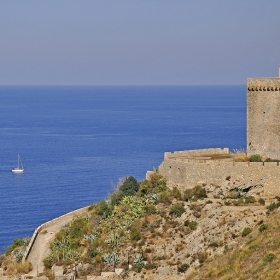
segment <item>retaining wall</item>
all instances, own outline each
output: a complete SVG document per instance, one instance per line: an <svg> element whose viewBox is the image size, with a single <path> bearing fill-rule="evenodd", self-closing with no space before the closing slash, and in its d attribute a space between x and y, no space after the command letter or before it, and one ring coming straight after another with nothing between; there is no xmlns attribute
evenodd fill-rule
<svg viewBox="0 0 280 280"><path fill-rule="evenodd" d="M30 252L31 252L33 246L35 242L39 232L44 229L56 223L64 220L68 220L69 218L73 218L72 219L81 215L84 213L86 213L88 206L73 211L56 218L45 223L44 223L38 227L36 229L33 234L24 254L22 261L26 261Z"/></svg>

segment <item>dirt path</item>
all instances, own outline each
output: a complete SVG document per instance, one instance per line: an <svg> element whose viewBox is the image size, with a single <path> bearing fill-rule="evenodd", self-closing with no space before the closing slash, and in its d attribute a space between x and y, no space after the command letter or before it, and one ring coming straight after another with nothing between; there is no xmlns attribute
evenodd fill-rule
<svg viewBox="0 0 280 280"><path fill-rule="evenodd" d="M27 260L32 262L33 270L28 274L34 276L39 276L39 274L43 272L44 268L43 260L45 259L50 252L49 244L54 238L56 233L64 226L72 220L77 217L77 210L66 215L65 215L54 220L48 225L43 227L39 232L29 254ZM85 212L85 207L82 212Z"/></svg>

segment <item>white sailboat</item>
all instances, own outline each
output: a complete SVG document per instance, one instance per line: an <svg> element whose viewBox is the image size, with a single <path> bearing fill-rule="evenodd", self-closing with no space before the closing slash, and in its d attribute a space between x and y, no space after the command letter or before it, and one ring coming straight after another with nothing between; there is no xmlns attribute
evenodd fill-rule
<svg viewBox="0 0 280 280"><path fill-rule="evenodd" d="M12 172L17 173L22 173L24 170L23 165L20 158L20 156L18 153L18 166L12 169Z"/></svg>

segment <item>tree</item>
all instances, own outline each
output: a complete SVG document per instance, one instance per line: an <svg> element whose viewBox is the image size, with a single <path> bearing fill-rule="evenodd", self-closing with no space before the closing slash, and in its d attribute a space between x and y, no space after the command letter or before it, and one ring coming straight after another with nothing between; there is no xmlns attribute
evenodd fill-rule
<svg viewBox="0 0 280 280"><path fill-rule="evenodd" d="M122 196L133 196L138 192L139 188L139 184L136 179L132 176L131 176L127 178L126 179L122 185L121 185L119 189L122 194Z"/></svg>

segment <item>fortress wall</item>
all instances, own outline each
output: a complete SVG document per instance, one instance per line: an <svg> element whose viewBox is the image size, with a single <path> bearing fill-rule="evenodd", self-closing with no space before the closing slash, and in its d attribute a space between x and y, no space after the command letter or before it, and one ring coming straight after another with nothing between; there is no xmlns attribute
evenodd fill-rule
<svg viewBox="0 0 280 280"><path fill-rule="evenodd" d="M212 155L229 154L229 149L227 148L222 149L220 148L211 148L209 149L190 150L182 151L176 151L173 153L169 152L165 152L164 155L164 157L165 159L177 157L192 157L208 155Z"/></svg>
<svg viewBox="0 0 280 280"><path fill-rule="evenodd" d="M199 184L213 184L219 186L223 186L229 179L233 187L245 186L247 187L255 185L263 185L265 195L272 196L280 195L280 186L278 187L280 180L280 165L276 162L258 163L260 162L243 162L211 161L207 163L191 163L170 159L164 161L159 167L159 172L167 178L169 187L173 187L176 186L183 191L188 188L192 188Z"/></svg>

